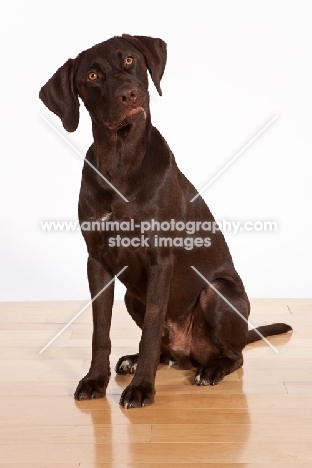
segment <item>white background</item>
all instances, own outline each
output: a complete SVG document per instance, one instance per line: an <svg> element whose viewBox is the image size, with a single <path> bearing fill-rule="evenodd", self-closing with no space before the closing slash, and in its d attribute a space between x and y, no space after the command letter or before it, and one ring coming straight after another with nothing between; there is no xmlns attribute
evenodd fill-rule
<svg viewBox="0 0 312 468"><path fill-rule="evenodd" d="M41 113L66 135L58 118L48 111L38 98L39 89L69 57L74 58L79 52L113 36L125 33L160 37L168 43L168 63L162 82L163 98L158 96L154 86L150 86L153 123L165 137L176 157L179 167L199 190L275 115L280 116L203 195L216 219L249 220L277 220L278 232L225 234L236 266L251 297L311 297L311 198L312 70L311 59L312 37L310 1L269 0L205 1L96 1L28 1L2 2L1 9L1 203L1 269L0 300L88 299L89 295L86 272L86 248L80 233L41 233L39 222L43 220L77 220L77 203L83 162L40 118ZM90 119L85 109L81 109L81 120L77 131L66 136L84 154L92 141ZM122 299L122 289L119 285L116 297Z"/></svg>

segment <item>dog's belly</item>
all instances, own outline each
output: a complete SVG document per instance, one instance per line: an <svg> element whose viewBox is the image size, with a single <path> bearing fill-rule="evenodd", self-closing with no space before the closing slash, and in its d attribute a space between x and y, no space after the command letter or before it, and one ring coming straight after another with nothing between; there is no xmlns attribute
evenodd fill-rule
<svg viewBox="0 0 312 468"><path fill-rule="evenodd" d="M197 307L181 321L173 321L167 317L165 323L163 330L162 344L161 351L164 357L176 362L181 369L188 369L201 365L205 365L219 356L220 352L218 348L211 340L208 327L201 310Z"/></svg>

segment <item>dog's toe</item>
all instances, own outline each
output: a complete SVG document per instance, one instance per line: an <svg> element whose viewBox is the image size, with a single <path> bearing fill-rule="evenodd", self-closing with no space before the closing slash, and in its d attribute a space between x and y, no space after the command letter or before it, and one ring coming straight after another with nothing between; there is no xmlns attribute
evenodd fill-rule
<svg viewBox="0 0 312 468"><path fill-rule="evenodd" d="M139 354L134 354L136 355L132 355L122 356L118 361L115 368L116 373L120 375L131 374L132 376L135 372L137 367L137 365Z"/></svg>
<svg viewBox="0 0 312 468"><path fill-rule="evenodd" d="M97 399L106 396L106 389L108 382L108 378L103 377L99 378L92 378L84 377L79 383L75 392L74 397L77 400Z"/></svg>
<svg viewBox="0 0 312 468"><path fill-rule="evenodd" d="M209 385L213 386L220 382L223 379L224 375L222 371L217 366L216 368L212 367L201 367L199 368L198 368L194 379L194 383L199 386L205 386Z"/></svg>
<svg viewBox="0 0 312 468"><path fill-rule="evenodd" d="M121 396L120 401L120 405L124 407L125 409L136 408L147 406L153 404L155 391L152 384L146 384L136 385L130 384L124 391Z"/></svg>

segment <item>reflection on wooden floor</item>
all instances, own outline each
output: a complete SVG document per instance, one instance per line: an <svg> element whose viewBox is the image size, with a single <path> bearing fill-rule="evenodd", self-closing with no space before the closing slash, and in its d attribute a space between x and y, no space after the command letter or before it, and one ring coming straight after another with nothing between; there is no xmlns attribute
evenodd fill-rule
<svg viewBox="0 0 312 468"><path fill-rule="evenodd" d="M106 399L75 402L73 395L77 383L89 368L91 355L91 309L86 310L41 356L39 350L84 306L84 302L54 302L0 303L0 468L25 468L162 467L235 467L307 467L312 465L312 299L253 299L251 321L254 325L285 321L294 327L294 333L269 339L279 351L277 355L264 341L245 347L243 368L232 374L216 387L199 387L192 385L194 371L180 371L175 367L159 366L156 383L156 401L153 406L135 410L122 410L118 404L120 394L131 378L112 375ZM121 355L137 352L140 332L127 314L122 301L116 301L113 315L111 368Z"/></svg>

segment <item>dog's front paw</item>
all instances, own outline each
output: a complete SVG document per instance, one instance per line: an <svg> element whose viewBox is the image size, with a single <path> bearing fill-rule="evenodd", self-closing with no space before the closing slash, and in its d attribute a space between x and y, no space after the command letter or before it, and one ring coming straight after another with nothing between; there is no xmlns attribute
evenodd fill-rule
<svg viewBox="0 0 312 468"><path fill-rule="evenodd" d="M224 377L224 373L220 368L216 367L199 367L197 370L194 380L194 384L201 386L213 385L213 386L220 382Z"/></svg>
<svg viewBox="0 0 312 468"><path fill-rule="evenodd" d="M120 405L127 409L130 408L137 408L153 404L155 391L153 384L142 384L136 385L131 383L123 392L120 399Z"/></svg>
<svg viewBox="0 0 312 468"><path fill-rule="evenodd" d="M118 361L115 368L116 373L120 375L130 374L134 374L136 370L139 354L134 354L136 355L130 355L122 356Z"/></svg>
<svg viewBox="0 0 312 468"><path fill-rule="evenodd" d="M99 377L95 378L90 377L87 375L80 381L75 392L74 397L77 400L82 400L102 398L106 395L106 389L108 384L109 378L108 376Z"/></svg>

